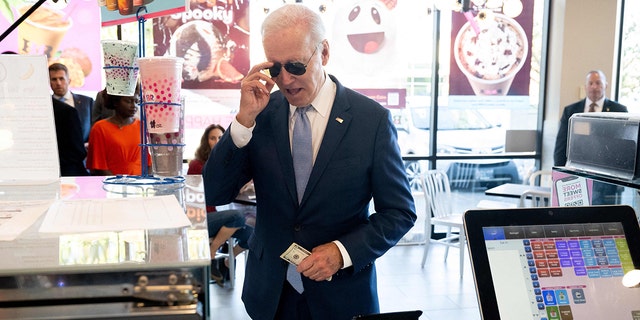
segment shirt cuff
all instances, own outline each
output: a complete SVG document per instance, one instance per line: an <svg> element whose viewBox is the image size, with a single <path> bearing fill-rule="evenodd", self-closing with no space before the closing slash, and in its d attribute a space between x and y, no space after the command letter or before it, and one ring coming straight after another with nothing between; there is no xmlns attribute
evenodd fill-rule
<svg viewBox="0 0 640 320"><path fill-rule="evenodd" d="M332 241L338 248L339 249L343 259L343 265L341 269L344 269L349 267L353 265L353 264L349 255L346 249L340 241L336 240Z"/></svg>
<svg viewBox="0 0 640 320"><path fill-rule="evenodd" d="M248 128L244 126L237 121L236 117L234 117L230 127L231 132L230 133L232 140L236 146L236 147L241 148L248 144L252 137L252 132L255 127L255 122L252 127Z"/></svg>

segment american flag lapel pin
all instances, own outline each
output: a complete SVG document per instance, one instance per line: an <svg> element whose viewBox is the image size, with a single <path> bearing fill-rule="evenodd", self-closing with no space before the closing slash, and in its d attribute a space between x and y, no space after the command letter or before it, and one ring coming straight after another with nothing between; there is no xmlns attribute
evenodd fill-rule
<svg viewBox="0 0 640 320"><path fill-rule="evenodd" d="M343 123L344 120L342 118L338 117L335 119L338 123Z"/></svg>

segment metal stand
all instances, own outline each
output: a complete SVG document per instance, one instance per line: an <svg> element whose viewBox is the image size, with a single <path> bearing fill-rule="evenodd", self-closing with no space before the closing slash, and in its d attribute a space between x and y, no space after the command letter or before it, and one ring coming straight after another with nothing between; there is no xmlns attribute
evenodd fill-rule
<svg viewBox="0 0 640 320"><path fill-rule="evenodd" d="M171 194L175 195L182 206L184 207L182 192L184 185L184 179L181 175L173 177L155 177L148 172L148 157L149 147L158 146L167 146L184 147L184 144L149 144L147 137L148 130L147 126L146 115L144 106L147 104L158 104L177 105L181 107L182 103L144 102L144 96L141 88L139 91L141 131L140 133L141 145L141 176L118 175L113 177L104 178L103 183L103 190L110 192L120 194L124 197L131 196L149 196L165 194ZM139 40L138 51L139 57L145 57L145 47L144 24L146 20L142 14L147 12L146 6L141 6L136 13L136 17L138 21ZM138 68L136 67L121 67L124 68Z"/></svg>

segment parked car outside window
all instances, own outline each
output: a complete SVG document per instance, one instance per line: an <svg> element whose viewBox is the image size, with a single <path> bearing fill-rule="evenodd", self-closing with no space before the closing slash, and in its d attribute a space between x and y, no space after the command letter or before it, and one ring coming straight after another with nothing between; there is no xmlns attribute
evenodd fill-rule
<svg viewBox="0 0 640 320"><path fill-rule="evenodd" d="M505 130L489 121L476 109L439 107L438 118L437 149L437 155L458 154L464 154L475 155L504 153L505 137ZM453 188L491 187L505 183L517 183L521 182L516 164L511 159L477 159L468 160L439 161L439 167L447 171ZM408 104L408 108L392 110L392 118L398 131L398 141L403 155L429 155L430 121L431 107ZM423 161L405 161L405 169L414 190L419 190L419 175L426 170Z"/></svg>

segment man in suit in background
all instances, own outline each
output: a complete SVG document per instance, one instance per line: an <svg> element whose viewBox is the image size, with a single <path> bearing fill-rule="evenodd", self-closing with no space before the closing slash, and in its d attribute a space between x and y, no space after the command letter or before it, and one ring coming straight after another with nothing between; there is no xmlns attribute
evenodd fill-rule
<svg viewBox="0 0 640 320"><path fill-rule="evenodd" d="M54 63L49 66L50 85L53 92L53 98L61 101L75 108L77 112L80 122L83 141L84 143L88 142L89 133L91 128L92 107L94 102L92 98L82 95L72 93L69 89L70 80L68 68L64 65L60 63Z"/></svg>
<svg viewBox="0 0 640 320"><path fill-rule="evenodd" d="M80 123L76 109L59 100L52 97L58 151L61 176L87 176L88 172L83 162L86 157L87 153L86 149L82 140L82 135Z"/></svg>
<svg viewBox="0 0 640 320"><path fill-rule="evenodd" d="M249 242L249 250L242 298L251 319L351 319L354 315L379 313L375 260L396 244L413 225L416 218L414 205L397 142L397 133L388 110L377 103L341 85L336 78L323 70L330 56L329 44L325 37L325 30L320 16L302 4L287 4L269 14L262 25L262 42L267 61L254 65L242 82L239 111L230 126L213 150L205 166L203 174L207 205L219 205L231 202L243 185L253 178L257 205L255 232ZM312 252L295 266L280 258L293 242ZM369 215L369 203L373 196L376 212ZM277 83L279 90L271 93ZM306 161L299 161L303 153Z"/></svg>
<svg viewBox="0 0 640 320"><path fill-rule="evenodd" d="M628 112L626 107L605 97L605 91L608 85L606 77L601 70L592 70L587 73L586 77L585 90L588 93L586 98L565 107L561 118L554 151L554 166L564 166L567 160L567 156L566 152L567 144L569 120L572 115L576 113L589 112ZM591 204L613 204L617 202L615 195L617 194L617 189L615 185L596 183L594 180L594 184Z"/></svg>

